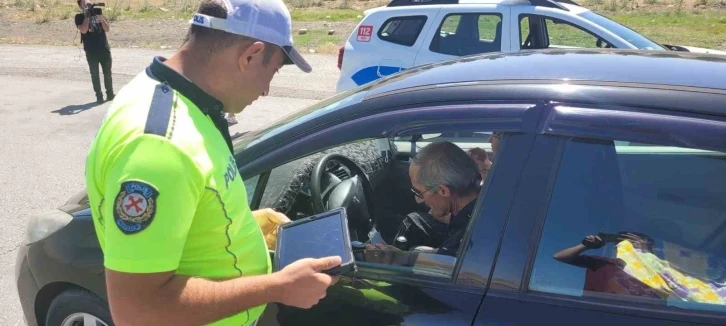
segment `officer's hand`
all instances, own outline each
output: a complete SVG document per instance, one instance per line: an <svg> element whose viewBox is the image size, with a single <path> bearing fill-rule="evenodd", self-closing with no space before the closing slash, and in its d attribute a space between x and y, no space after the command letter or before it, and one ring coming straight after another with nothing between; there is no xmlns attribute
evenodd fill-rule
<svg viewBox="0 0 726 326"><path fill-rule="evenodd" d="M326 292L329 287L337 282L337 278L320 272L341 265L342 259L338 256L324 258L318 259L307 258L297 261L287 266L279 272L282 282L286 283L282 289L282 293L280 303L290 306L307 309L313 306L326 296Z"/></svg>
<svg viewBox="0 0 726 326"><path fill-rule="evenodd" d="M290 219L284 214L275 211L269 208L262 209L252 212L264 236L268 249L275 250L277 237L278 226L290 222Z"/></svg>

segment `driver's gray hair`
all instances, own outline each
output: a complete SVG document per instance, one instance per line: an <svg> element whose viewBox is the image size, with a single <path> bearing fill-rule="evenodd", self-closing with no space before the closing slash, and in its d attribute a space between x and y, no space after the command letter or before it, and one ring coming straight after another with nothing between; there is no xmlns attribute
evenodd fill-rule
<svg viewBox="0 0 726 326"><path fill-rule="evenodd" d="M417 178L419 183L423 184L428 188L444 185L448 186L453 194L459 196L464 196L474 194L479 192L481 179L481 174L475 161L462 149L453 143L444 141L432 143L423 148L413 159L413 163L419 166Z"/></svg>

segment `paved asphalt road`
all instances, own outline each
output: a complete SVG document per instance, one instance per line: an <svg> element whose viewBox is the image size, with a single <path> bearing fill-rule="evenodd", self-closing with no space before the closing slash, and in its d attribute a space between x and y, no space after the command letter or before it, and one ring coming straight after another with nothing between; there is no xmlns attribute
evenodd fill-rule
<svg viewBox="0 0 726 326"><path fill-rule="evenodd" d="M14 269L17 247L25 235L26 222L30 215L60 207L72 194L84 188L83 169L86 153L109 104L95 105L87 63L76 47L56 47L0 46L0 167L0 308L0 325L21 325L23 320L14 279ZM314 70L312 74L305 74L291 67L284 67L273 82L270 96L260 99L238 116L239 123L231 128L232 133L258 128L286 114L312 104L333 94L338 76L335 57L320 55L306 55ZM169 51L129 49L113 49L113 73L115 88L119 89L145 67L155 55L171 55Z"/></svg>

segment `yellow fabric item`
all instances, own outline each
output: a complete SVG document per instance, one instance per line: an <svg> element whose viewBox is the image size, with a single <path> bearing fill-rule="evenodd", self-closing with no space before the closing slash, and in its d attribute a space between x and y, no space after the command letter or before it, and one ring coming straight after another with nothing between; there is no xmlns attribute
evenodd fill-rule
<svg viewBox="0 0 726 326"><path fill-rule="evenodd" d="M720 297L716 289L706 282L684 274L674 268L666 261L649 252L642 252L636 249L630 241L626 240L621 242L617 246L617 258L625 262L624 271L631 276L655 290L663 294L664 298L679 299L683 301L714 304L722 305L726 304L726 298Z"/></svg>

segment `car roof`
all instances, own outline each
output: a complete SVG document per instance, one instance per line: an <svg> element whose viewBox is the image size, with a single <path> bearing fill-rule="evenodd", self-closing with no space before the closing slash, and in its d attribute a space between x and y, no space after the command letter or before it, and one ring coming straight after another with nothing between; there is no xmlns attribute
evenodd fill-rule
<svg viewBox="0 0 726 326"><path fill-rule="evenodd" d="M328 125L382 110L391 110L419 103L443 103L454 101L521 99L527 101L551 97L544 93L533 93L532 85L584 85L590 89L601 87L598 94L588 91L557 95L560 99L569 98L574 101L592 101L610 103L627 103L722 115L726 114L721 104L726 96L726 56L664 51L626 50L543 50L477 55L416 67L338 94L307 108L297 111L266 126L238 138L235 142L235 154L239 164L246 163L261 153L274 149L279 143ZM630 92L635 89L654 89L658 92ZM689 92L691 97L685 98L674 90ZM566 89L555 89L558 93ZM655 97L643 98L647 94ZM703 96L695 97L696 92Z"/></svg>
<svg viewBox="0 0 726 326"><path fill-rule="evenodd" d="M512 6L541 6L553 8L558 8L578 14L589 10L571 0L432 0L424 1L398 0L394 0L386 6L372 8L364 11L366 16L372 13L388 11L414 11L418 9L437 8L445 6L468 5L489 5Z"/></svg>
<svg viewBox="0 0 726 326"><path fill-rule="evenodd" d="M415 8L424 6L446 6L465 5L488 4L496 4L517 5L521 4L532 5L545 4L549 0L434 0L422 1L400 0L394 0L386 7L400 7ZM578 5L575 2L568 0L552 0L548 2L554 2L563 4Z"/></svg>
<svg viewBox="0 0 726 326"><path fill-rule="evenodd" d="M475 82L500 81L504 80L515 81L559 80L575 82L622 83L646 84L676 87L692 87L709 89L726 90L726 56L720 55L665 51L601 49L550 49L548 50L529 50L510 53L491 53L459 58L416 67L380 80L369 91L366 98L402 89L441 84Z"/></svg>

